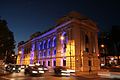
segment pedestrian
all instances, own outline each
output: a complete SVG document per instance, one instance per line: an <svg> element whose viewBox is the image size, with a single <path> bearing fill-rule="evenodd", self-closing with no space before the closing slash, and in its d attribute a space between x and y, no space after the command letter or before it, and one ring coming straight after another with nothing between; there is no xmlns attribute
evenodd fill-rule
<svg viewBox="0 0 120 80"><path fill-rule="evenodd" d="M91 71L91 66L89 66L89 75Z"/></svg>

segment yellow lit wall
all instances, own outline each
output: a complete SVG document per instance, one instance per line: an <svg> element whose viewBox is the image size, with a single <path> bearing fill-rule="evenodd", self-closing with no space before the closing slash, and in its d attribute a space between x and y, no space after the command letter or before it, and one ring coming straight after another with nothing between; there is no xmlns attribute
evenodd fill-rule
<svg viewBox="0 0 120 80"><path fill-rule="evenodd" d="M20 62L20 55L18 55L17 58L17 63L19 66Z"/></svg>
<svg viewBox="0 0 120 80"><path fill-rule="evenodd" d="M66 56L65 54L66 58L66 63L67 67L71 68L70 67L73 69L75 69L75 47L74 40L70 40L72 41L68 41L66 52ZM71 56L70 54L71 51ZM70 61L70 59L71 59L71 60Z"/></svg>

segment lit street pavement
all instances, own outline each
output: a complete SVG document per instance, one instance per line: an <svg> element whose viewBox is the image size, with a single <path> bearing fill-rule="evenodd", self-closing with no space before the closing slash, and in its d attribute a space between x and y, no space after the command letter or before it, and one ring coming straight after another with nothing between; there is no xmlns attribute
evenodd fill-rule
<svg viewBox="0 0 120 80"><path fill-rule="evenodd" d="M28 76L27 74L27 76L23 74L25 73L21 72L19 73L13 73L5 76L4 74L4 76L0 76L0 80L116 80L118 79L113 79L103 78L98 76L90 77L94 75L90 75L88 76L89 75L85 76L77 76L63 77L64 76L60 77L54 76L53 74L48 72L46 73L42 76Z"/></svg>

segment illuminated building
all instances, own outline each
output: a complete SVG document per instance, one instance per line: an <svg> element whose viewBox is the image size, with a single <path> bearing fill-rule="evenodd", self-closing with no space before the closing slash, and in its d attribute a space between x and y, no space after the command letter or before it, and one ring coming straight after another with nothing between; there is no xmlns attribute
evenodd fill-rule
<svg viewBox="0 0 120 80"><path fill-rule="evenodd" d="M98 28L96 24L92 21L76 12L72 12L57 21L57 26L52 29L44 33L40 33L39 36L37 36L29 40L28 41L18 45L18 52L22 52L20 53L18 53L18 57L17 64L24 64L26 65L35 63L39 63L43 65L45 65L49 67L62 66L66 66L72 69L83 71L87 71L91 68L93 70L99 70L100 68L99 60L97 55L99 51L98 50L98 42L97 37Z"/></svg>

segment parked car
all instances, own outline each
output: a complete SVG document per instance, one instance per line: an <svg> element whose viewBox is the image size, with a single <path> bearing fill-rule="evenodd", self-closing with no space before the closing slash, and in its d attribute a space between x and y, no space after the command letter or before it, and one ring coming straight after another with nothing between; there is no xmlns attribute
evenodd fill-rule
<svg viewBox="0 0 120 80"><path fill-rule="evenodd" d="M54 69L54 71L55 75L60 76L69 76L75 73L75 70L70 69L66 67L60 66L56 66Z"/></svg>
<svg viewBox="0 0 120 80"><path fill-rule="evenodd" d="M5 66L6 71L11 72L17 72L17 73L21 71L21 66L19 65L13 64L9 64Z"/></svg>
<svg viewBox="0 0 120 80"><path fill-rule="evenodd" d="M21 70L21 66L19 65L13 65L12 70L12 72L20 72Z"/></svg>
<svg viewBox="0 0 120 80"><path fill-rule="evenodd" d="M43 65L36 66L38 69L39 70L46 71L44 72L48 71L48 68L47 67Z"/></svg>
<svg viewBox="0 0 120 80"><path fill-rule="evenodd" d="M39 70L38 67L34 66L28 66L27 69L26 67L24 72L25 74L34 75L40 75L44 74L44 71L43 70Z"/></svg>

